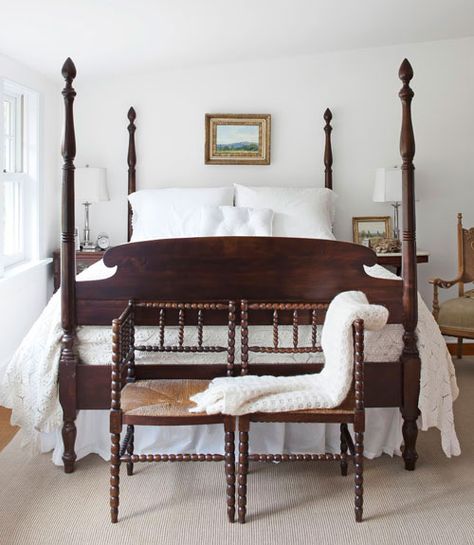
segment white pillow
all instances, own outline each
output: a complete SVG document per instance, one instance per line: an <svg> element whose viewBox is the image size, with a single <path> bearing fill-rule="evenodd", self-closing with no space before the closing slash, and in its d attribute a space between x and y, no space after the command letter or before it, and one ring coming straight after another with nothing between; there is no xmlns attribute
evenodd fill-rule
<svg viewBox="0 0 474 545"><path fill-rule="evenodd" d="M333 191L325 188L283 187L250 187L234 183L235 191L235 205L241 207L249 207L258 209L269 208L274 211L273 226L273 236L288 237L315 238L335 240L332 229L335 211L335 202L336 196Z"/></svg>
<svg viewBox="0 0 474 545"><path fill-rule="evenodd" d="M141 190L131 194L128 198L133 210L133 233L131 241L136 242L145 240L189 237L198 236L200 217L200 210L202 206L216 206L223 205L232 206L234 189L231 187L204 188L172 188Z"/></svg>
<svg viewBox="0 0 474 545"><path fill-rule="evenodd" d="M202 236L272 236L272 231L273 211L268 209L256 209L240 207L226 206L220 206L218 207L202 207L199 235Z"/></svg>

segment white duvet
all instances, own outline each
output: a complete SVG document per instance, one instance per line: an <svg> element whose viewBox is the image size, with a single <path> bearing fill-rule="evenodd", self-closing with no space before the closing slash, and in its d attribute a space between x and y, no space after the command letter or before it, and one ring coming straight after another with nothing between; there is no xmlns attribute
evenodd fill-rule
<svg viewBox="0 0 474 545"><path fill-rule="evenodd" d="M57 378L61 336L60 317L60 295L56 293L22 342L6 369L0 383L0 404L12 409L12 423L21 426L28 440L40 440L44 449L54 448L53 461L61 463L61 443L59 430L62 424L62 411L59 403ZM461 454L454 426L453 403L458 394L453 363L438 327L427 307L419 296L418 344L421 360L421 373L419 407L421 414L418 426L423 430L433 427L440 429L442 448L447 456ZM263 426L264 433L254 434L254 450L306 452L323 450L336 452L339 447L338 432L334 426L314 425L312 435L307 430L301 434L293 425L276 424ZM151 448L159 441L161 452L208 451L216 444L215 452L222 450L222 441L215 426L206 426L200 433L197 428L164 428L147 432L136 440L137 452ZM371 409L367 410L366 455L372 457L383 453L400 453L402 420L397 408ZM81 411L77 421L78 432L77 447L78 458L94 452L108 458L107 411ZM366 361L395 361L402 354L402 325L388 324L380 331L371 331L366 334ZM78 331L80 357L91 364L110 362L111 336L110 327L81 327ZM110 276L115 272L99 262L80 274L77 280L92 280ZM207 327L205 342L225 345L225 328ZM252 343L271 344L272 327L263 326L254 329ZM141 328L136 336L139 342L152 341L157 329ZM391 273L378 265L366 270L373 277L397 278ZM176 336L176 328L168 328L166 342L172 342ZM215 355L200 355L200 361L215 361ZM301 336L302 344L306 334L310 338L310 328L302 329ZM187 335L195 335L191 328ZM288 354L283 359L288 362Z"/></svg>

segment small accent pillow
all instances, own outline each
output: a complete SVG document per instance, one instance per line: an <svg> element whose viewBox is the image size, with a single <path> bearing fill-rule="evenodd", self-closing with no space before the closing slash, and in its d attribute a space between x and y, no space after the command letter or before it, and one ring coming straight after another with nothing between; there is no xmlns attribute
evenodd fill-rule
<svg viewBox="0 0 474 545"><path fill-rule="evenodd" d="M223 206L216 207L201 207L201 219L200 223L199 236L272 236L272 231L273 211L268 209L255 209L243 207Z"/></svg>
<svg viewBox="0 0 474 545"><path fill-rule="evenodd" d="M203 188L171 188L140 190L128 196L133 212L133 233L131 241L136 242L146 240L174 238L193 237L198 235L200 219L200 207L205 206L214 206L225 205L232 206L234 190L232 186L229 187Z"/></svg>
<svg viewBox="0 0 474 545"><path fill-rule="evenodd" d="M238 184L234 184L235 190L235 205L239 207L249 207L257 209L266 208L272 209L274 213L273 228L273 236L284 237L314 238L335 240L332 228L335 212L335 204L336 196L333 191L325 188L287 187L251 187Z"/></svg>

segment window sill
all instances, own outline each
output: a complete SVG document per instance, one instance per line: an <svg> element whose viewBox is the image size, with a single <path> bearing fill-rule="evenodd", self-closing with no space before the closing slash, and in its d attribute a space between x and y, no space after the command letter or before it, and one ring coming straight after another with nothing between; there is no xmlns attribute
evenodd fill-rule
<svg viewBox="0 0 474 545"><path fill-rule="evenodd" d="M46 266L52 262L52 258L44 258L46 259L36 260L25 262L11 266L5 269L3 276L0 277L0 283L9 279L13 278L33 269L41 267Z"/></svg>

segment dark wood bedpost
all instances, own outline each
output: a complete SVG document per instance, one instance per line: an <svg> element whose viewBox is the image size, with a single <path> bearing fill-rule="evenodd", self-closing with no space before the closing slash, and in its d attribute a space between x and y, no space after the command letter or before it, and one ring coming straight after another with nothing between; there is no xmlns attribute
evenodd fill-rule
<svg viewBox="0 0 474 545"><path fill-rule="evenodd" d="M323 117L325 121L325 125L324 129L325 135L325 149L324 154L325 176L325 187L329 189L333 189L332 173L333 156L332 152L331 135L332 130L331 121L333 116L331 111L328 107L324 113Z"/></svg>
<svg viewBox="0 0 474 545"><path fill-rule="evenodd" d="M403 403L401 408L404 421L403 425L404 449L403 455L406 470L414 470L418 455L416 451L416 442L418 433L417 420L419 413L418 405L420 382L420 370L421 366L417 344L416 330L418 319L416 245L415 203L414 170L413 160L415 153L415 143L411 113L411 104L414 93L410 86L410 82L413 77L413 69L406 58L402 63L399 72L399 77L403 83L399 95L402 105L402 121L400 143L400 151L402 159L402 208L403 222L402 255L404 347L402 355L403 375Z"/></svg>
<svg viewBox="0 0 474 545"><path fill-rule="evenodd" d="M76 272L75 255L74 162L76 151L73 111L73 104L76 93L71 84L76 76L76 67L69 57L62 66L62 74L66 83L62 92L65 108L65 124L62 147L63 165L62 188L62 226L61 249L61 317L63 333L59 369L59 392L63 413L63 423L62 434L64 447L63 458L65 473L71 473L74 469L74 465L76 458L75 449L76 429L75 422L77 411L76 368L78 361L74 346L76 330L75 279Z"/></svg>
<svg viewBox="0 0 474 545"><path fill-rule="evenodd" d="M128 126L129 136L128 157L127 155L128 169L128 195L136 191L136 157L135 138L136 124L135 126L136 113L133 107L131 107L128 112L129 125ZM130 203L128 203L128 242L131 239L133 227L132 226L132 209Z"/></svg>

